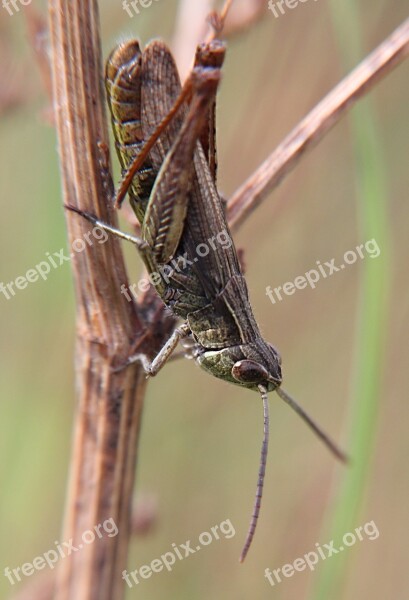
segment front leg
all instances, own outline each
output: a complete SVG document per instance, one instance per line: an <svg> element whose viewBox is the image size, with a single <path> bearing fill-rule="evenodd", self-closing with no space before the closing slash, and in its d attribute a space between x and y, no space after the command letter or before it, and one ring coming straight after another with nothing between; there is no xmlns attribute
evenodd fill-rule
<svg viewBox="0 0 409 600"><path fill-rule="evenodd" d="M126 363L114 369L114 373L122 370L126 367L136 362L140 362L147 376L151 377L156 375L170 358L177 346L180 340L187 336L191 330L186 321L183 324L176 328L169 339L162 348L152 362L150 362L146 354L138 353L128 358Z"/></svg>

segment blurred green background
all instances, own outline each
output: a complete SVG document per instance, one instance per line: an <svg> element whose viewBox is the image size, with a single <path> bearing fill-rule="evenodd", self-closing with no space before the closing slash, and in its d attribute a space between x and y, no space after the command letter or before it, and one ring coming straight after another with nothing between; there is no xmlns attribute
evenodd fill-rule
<svg viewBox="0 0 409 600"><path fill-rule="evenodd" d="M234 238L244 252L252 304L265 338L275 344L283 355L284 386L354 456L349 469L338 465L296 416L272 395L270 448L261 518L254 542L244 566L237 563L253 503L262 431L262 406L256 395L212 379L189 361L176 361L148 385L137 479L138 493L155 494L159 510L153 531L132 541L128 572L146 563L229 518L237 535L214 542L197 554L175 564L173 571L155 574L129 591L127 597L154 600L181 598L350 600L359 597L378 599L407 597L409 590L408 496L409 408L406 379L408 363L409 293L407 282L409 203L409 136L408 119L409 61L388 76L371 92L369 103L353 109L250 218ZM68 262L43 281L31 284L8 300L0 293L1 336L0 473L0 568L14 568L49 550L60 537L75 402L73 362L74 298ZM306 2L277 19L266 8L262 21L230 41L218 106L219 188L228 197L304 115L362 58L407 17L409 3L401 0L360 0L346 4L342 13L328 0ZM1 283L12 281L52 253L66 247L55 132L46 119L47 100L27 34L24 6L11 16L0 8L0 166L2 209L0 245ZM131 19L120 2L100 2L104 56L119 38L134 36L145 42L157 35L171 42L177 1L161 0ZM264 577L264 568L277 569L343 533L373 520L380 531L379 539L359 542L342 555L317 564L316 570L298 573L272 588ZM266 286L279 286L314 267L317 260L342 262L343 253L375 236L381 248L380 258L359 260L344 270L273 305L265 294ZM7 598L15 590L4 576L0 577L0 598ZM131 280L135 280L140 265L129 250Z"/></svg>

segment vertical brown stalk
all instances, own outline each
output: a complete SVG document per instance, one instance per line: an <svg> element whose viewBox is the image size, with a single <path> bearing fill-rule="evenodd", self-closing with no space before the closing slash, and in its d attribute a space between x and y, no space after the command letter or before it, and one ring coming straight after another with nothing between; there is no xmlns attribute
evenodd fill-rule
<svg viewBox="0 0 409 600"><path fill-rule="evenodd" d="M112 362L120 363L131 351L131 345L142 328L135 305L126 301L120 292L122 283L126 283L126 275L120 244L111 236L105 244L86 245L83 251L74 255L72 262L77 305L76 369L77 377L77 403L74 428L70 477L62 541L73 539L75 547L82 543L81 535L107 519L113 519L119 530L118 536L110 537L101 529L104 535L60 561L55 596L58 600L119 600L123 593L122 571L125 567L128 545L131 500L134 480L137 442L146 380L138 364L119 373L113 374ZM108 139L102 82L102 72L97 1L89 0L49 0L49 10L52 50L53 91L64 202L99 215L104 220L115 224L115 216L109 207L112 188L107 155ZM69 242L82 237L91 227L76 215L66 212Z"/></svg>

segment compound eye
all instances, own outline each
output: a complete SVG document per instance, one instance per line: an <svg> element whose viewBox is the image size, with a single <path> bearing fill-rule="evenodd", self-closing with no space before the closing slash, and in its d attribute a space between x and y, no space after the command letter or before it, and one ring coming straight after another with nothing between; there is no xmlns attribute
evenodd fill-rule
<svg viewBox="0 0 409 600"><path fill-rule="evenodd" d="M268 380L268 372L263 366L256 362L252 360L242 360L237 362L236 362L232 368L232 376L239 381L245 383L260 383L264 382Z"/></svg>

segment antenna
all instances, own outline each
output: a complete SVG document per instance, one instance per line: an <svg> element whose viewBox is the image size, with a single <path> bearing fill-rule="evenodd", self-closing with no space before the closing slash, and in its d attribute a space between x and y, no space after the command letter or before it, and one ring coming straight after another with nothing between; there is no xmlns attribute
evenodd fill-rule
<svg viewBox="0 0 409 600"><path fill-rule="evenodd" d="M241 563L244 561L252 542L255 532L260 511L266 467L269 435L269 410L267 390L263 385L257 385L263 401L264 427L264 433L261 452L256 493L250 524L242 552L239 559ZM291 396L279 387L275 390L281 399L293 409L308 425L334 455L344 463L348 463L348 457L331 439Z"/></svg>
<svg viewBox="0 0 409 600"><path fill-rule="evenodd" d="M250 524L243 549L241 553L239 561L242 563L246 556L251 545L254 535L260 510L265 475L269 436L269 410L267 390L263 385L257 385L261 395L263 403L264 427L264 433L261 451L256 494Z"/></svg>
<svg viewBox="0 0 409 600"><path fill-rule="evenodd" d="M349 461L348 457L320 427L304 410L292 397L279 387L278 386L275 390L281 399L286 403L302 418L333 454L337 458L344 463L348 463Z"/></svg>

